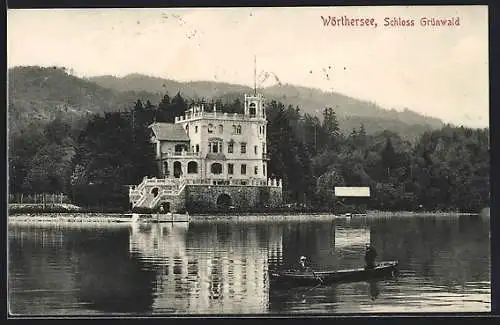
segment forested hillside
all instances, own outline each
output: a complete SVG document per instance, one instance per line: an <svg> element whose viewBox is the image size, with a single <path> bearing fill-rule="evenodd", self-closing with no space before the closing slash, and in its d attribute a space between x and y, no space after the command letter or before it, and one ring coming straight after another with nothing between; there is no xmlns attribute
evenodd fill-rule
<svg viewBox="0 0 500 325"><path fill-rule="evenodd" d="M304 113L322 118L322 109L326 106L334 107L340 124L340 128L343 133L347 134L354 128L364 123L367 133L371 134L385 130L390 130L398 133L405 139L414 140L424 132L443 127L443 122L438 119L424 116L407 109L401 112L394 110L386 110L373 103L356 99L334 92L327 92L317 89L285 84L279 84L273 86L260 89L266 99L280 101L286 105L299 106ZM172 94L179 92L186 98L212 100L220 100L224 103L228 104L243 97L245 93L249 94L253 92L251 88L244 86L218 82L188 82L182 83L166 79L135 74L131 74L122 78L110 76L93 77L88 79L104 87L120 91L148 91L162 94L167 90Z"/></svg>
<svg viewBox="0 0 500 325"><path fill-rule="evenodd" d="M286 203L299 203L314 209L336 209L338 201L334 194L334 186L370 186L373 196L366 203L369 209L392 210L445 210L478 211L489 203L489 130L448 126L420 133L412 140L391 128L370 133L374 117L360 115L348 117L355 120L349 130L345 125L346 120L339 117L342 113L339 106L323 104L317 114L312 114L297 103L287 104L280 100L267 100L268 126L268 150L271 156L268 171L269 176L282 178L284 183L284 195ZM110 206L127 208L128 203L126 184L138 184L143 176L156 176L153 152L147 141L146 126L153 121L172 122L175 116L182 114L196 98L191 98L167 88L162 95L132 91L124 93L114 89L108 89L70 75L62 69L29 67L12 69L9 74L9 193L67 193L77 205L100 207ZM216 97L219 109L228 112L242 112L242 99L234 96L237 91ZM404 129L404 125L383 117L378 117L385 122L395 123Z"/></svg>

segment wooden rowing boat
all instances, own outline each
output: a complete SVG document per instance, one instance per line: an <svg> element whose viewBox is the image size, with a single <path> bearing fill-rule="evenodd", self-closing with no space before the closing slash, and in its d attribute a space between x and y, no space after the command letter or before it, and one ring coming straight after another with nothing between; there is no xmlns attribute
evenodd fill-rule
<svg viewBox="0 0 500 325"><path fill-rule="evenodd" d="M373 269L360 268L332 271L318 271L308 270L304 271L300 270L272 271L269 272L271 282L298 286L307 285L330 284L340 282L349 282L364 281L378 278L391 277L395 276L397 274L398 266L398 261L386 261L380 263Z"/></svg>

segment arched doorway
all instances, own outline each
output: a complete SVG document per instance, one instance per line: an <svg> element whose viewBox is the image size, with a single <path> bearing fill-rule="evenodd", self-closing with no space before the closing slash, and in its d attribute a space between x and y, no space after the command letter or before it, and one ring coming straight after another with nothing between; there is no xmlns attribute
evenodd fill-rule
<svg viewBox="0 0 500 325"><path fill-rule="evenodd" d="M198 173L198 166L197 162L193 161L190 161L187 166L187 173L190 174L194 174Z"/></svg>
<svg viewBox="0 0 500 325"><path fill-rule="evenodd" d="M180 162L179 161L175 161L174 164L174 177L179 179L182 174L182 166Z"/></svg>
<svg viewBox="0 0 500 325"><path fill-rule="evenodd" d="M218 163L213 163L211 166L211 172L212 174L216 174L217 175L222 173L222 164Z"/></svg>
<svg viewBox="0 0 500 325"><path fill-rule="evenodd" d="M232 207L232 201L231 197L227 194L224 193L224 194L219 195L217 199L217 207L220 208L229 208L231 205Z"/></svg>
<svg viewBox="0 0 500 325"><path fill-rule="evenodd" d="M166 213L170 212L171 206L170 202L163 202L161 203L161 207L162 207L164 212Z"/></svg>
<svg viewBox="0 0 500 325"><path fill-rule="evenodd" d="M151 195L152 193L155 198L158 194L159 192L159 189L156 187L151 190Z"/></svg>

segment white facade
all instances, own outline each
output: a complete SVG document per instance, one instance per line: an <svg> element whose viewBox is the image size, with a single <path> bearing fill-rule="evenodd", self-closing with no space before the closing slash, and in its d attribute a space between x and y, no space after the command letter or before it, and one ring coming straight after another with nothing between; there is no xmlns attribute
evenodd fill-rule
<svg viewBox="0 0 500 325"><path fill-rule="evenodd" d="M255 96L245 96L244 103L244 114L222 113L214 106L209 108L205 105L193 106L182 116L175 118L175 124L181 126L187 136L186 141L177 136L168 140L168 135L161 138L153 138L156 148L157 158L159 162L161 176L165 178L184 178L188 183L197 184L240 185L267 185L267 159L267 122L263 97L259 94Z"/></svg>

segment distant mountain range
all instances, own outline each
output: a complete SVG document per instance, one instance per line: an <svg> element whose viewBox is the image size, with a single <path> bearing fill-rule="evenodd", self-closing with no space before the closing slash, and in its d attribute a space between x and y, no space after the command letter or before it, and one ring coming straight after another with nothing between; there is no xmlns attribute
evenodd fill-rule
<svg viewBox="0 0 500 325"><path fill-rule="evenodd" d="M32 121L48 121L61 112L66 116L80 116L107 111L130 110L137 99L149 100L156 105L166 92L172 96L179 92L186 98L201 99L221 99L227 102L253 92L252 88L242 85L208 81L182 82L137 74L133 74L120 78L112 76L101 76L84 79L71 75L63 68L51 68L33 66L12 68L8 70L9 115L9 127L21 127ZM439 128L445 124L439 119L425 116L407 109L403 111L386 110L370 102L356 99L337 93L325 92L319 89L283 84L260 89L267 100L278 100L287 105L299 106L301 112L321 117L322 110L326 107L333 107L336 111L341 129L347 133L363 124L368 134L385 130L394 131L407 138L415 138L425 131Z"/></svg>

